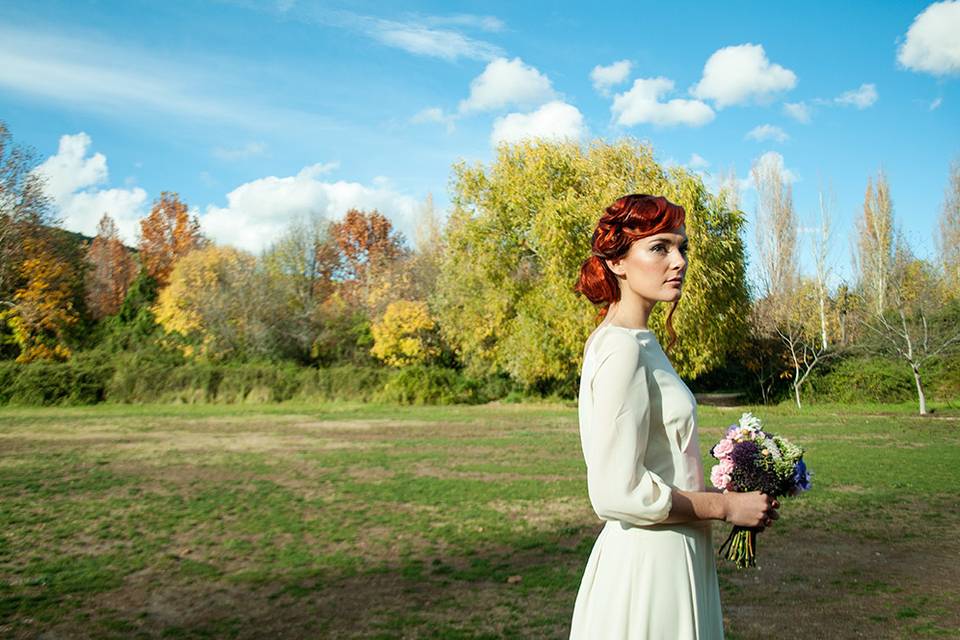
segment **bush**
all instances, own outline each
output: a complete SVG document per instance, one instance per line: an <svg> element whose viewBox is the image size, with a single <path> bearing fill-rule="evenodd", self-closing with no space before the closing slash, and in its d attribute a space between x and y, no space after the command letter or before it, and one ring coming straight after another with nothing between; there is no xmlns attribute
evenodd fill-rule
<svg viewBox="0 0 960 640"><path fill-rule="evenodd" d="M817 375L813 375L807 390L815 400L843 403L861 403L865 402L898 403L916 399L916 389L912 374L905 362L877 357L850 357L834 364L829 370L825 368Z"/></svg>
<svg viewBox="0 0 960 640"><path fill-rule="evenodd" d="M468 377L453 369L433 366L413 366L398 370L349 365L318 369L301 367L292 362L231 364L181 363L176 357L144 352L128 352L112 356L104 352L88 352L66 362L19 364L9 361L0 362L0 404L48 405L55 404L91 404L104 401L123 403L263 403L292 400L324 402L342 400L367 402L374 401L421 404L481 403L517 393L511 381L502 375L478 379Z"/></svg>
<svg viewBox="0 0 960 640"><path fill-rule="evenodd" d="M480 379L468 377L453 369L433 366L416 365L399 369L387 380L382 389L374 398L378 401L420 405L426 404L483 403L506 396L513 391L513 384L506 377L494 376Z"/></svg>
<svg viewBox="0 0 960 640"><path fill-rule="evenodd" d="M0 367L0 402L18 405L63 405L94 404L105 400L107 384L113 373L112 366L96 360L88 359L76 359L65 362L49 362L41 361L25 364L5 362Z"/></svg>

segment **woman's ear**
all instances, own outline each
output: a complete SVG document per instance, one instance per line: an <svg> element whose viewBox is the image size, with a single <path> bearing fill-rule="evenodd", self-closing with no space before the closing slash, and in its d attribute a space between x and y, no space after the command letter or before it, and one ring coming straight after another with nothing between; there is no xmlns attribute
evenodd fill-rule
<svg viewBox="0 0 960 640"><path fill-rule="evenodd" d="M604 261L609 269L616 275L621 276L625 276L625 269L622 263L622 257L614 260L605 259Z"/></svg>

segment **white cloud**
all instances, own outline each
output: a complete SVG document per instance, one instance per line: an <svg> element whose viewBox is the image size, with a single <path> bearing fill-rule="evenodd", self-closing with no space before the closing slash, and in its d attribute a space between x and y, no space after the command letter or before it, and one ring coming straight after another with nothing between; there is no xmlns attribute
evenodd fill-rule
<svg viewBox="0 0 960 640"><path fill-rule="evenodd" d="M452 61L462 58L487 61L504 55L501 48L488 42L470 37L456 30L442 27L447 26L473 28L485 31L501 31L505 26L497 17L462 14L447 16L414 15L402 20L390 20L359 14L346 10L328 8L329 3L312 3L300 3L293 11L281 12L283 19L295 19L309 23L348 29L362 34L390 47L394 47L415 55L427 56ZM263 4L247 3L253 9L264 9Z"/></svg>
<svg viewBox="0 0 960 640"><path fill-rule="evenodd" d="M660 97L672 91L674 86L673 81L663 77L647 79L636 79L631 89L624 93L615 96L611 108L617 125L630 126L642 123L663 126L679 125L702 126L714 119L714 112L709 106L699 100L673 99L667 102L660 102Z"/></svg>
<svg viewBox="0 0 960 640"><path fill-rule="evenodd" d="M486 15L464 14L458 14L449 16L428 16L423 19L429 24L436 25L450 25L476 28L484 31L493 32L499 32L504 30L505 26L502 20L494 16Z"/></svg>
<svg viewBox="0 0 960 640"><path fill-rule="evenodd" d="M860 110L865 109L873 105L879 97L875 85L870 83L864 83L858 89L847 91L835 99L837 104L853 106Z"/></svg>
<svg viewBox="0 0 960 640"><path fill-rule="evenodd" d="M593 69L590 75L594 88L603 95L608 95L609 90L614 86L621 84L627 80L632 67L631 61L627 60L621 60L606 66L597 65Z"/></svg>
<svg viewBox="0 0 960 640"><path fill-rule="evenodd" d="M337 167L336 163L309 165L292 177L265 177L240 185L228 194L226 207L210 205L200 220L204 231L217 241L255 252L262 250L281 234L292 219L310 214L319 214L330 219L340 219L350 208L377 209L391 220L395 227L411 240L419 204L416 199L397 192L386 179L378 178L370 186L348 181L326 181L321 178Z"/></svg>
<svg viewBox="0 0 960 640"><path fill-rule="evenodd" d="M798 102L796 103L784 103L784 112L789 116L801 123L809 123L811 118L810 107L804 102Z"/></svg>
<svg viewBox="0 0 960 640"><path fill-rule="evenodd" d="M553 101L530 113L512 113L497 119L494 123L491 142L494 146L502 142L514 143L524 139L538 138L552 140L580 140L586 132L581 112L576 107L561 101Z"/></svg>
<svg viewBox="0 0 960 640"><path fill-rule="evenodd" d="M710 163L700 155L696 153L692 153L691 157L687 163L688 167L693 170L697 170L704 169L710 165Z"/></svg>
<svg viewBox="0 0 960 640"><path fill-rule="evenodd" d="M108 181L108 170L106 158L101 152L88 157L87 153L92 141L86 133L82 132L74 135L64 135L60 139L57 153L47 159L34 170L46 177L46 191L54 201L65 228L91 236L96 234L97 224L104 213L108 213L116 223L121 237L128 245L136 242L140 219L144 214L144 206L147 200L147 194L142 188L122 189L100 189L95 187Z"/></svg>
<svg viewBox="0 0 960 640"><path fill-rule="evenodd" d="M452 133L455 128L455 124L456 116L451 114L446 114L440 107L430 107L422 110L416 114L411 118L411 122L416 124L429 123L437 123L444 124L448 133Z"/></svg>
<svg viewBox="0 0 960 640"><path fill-rule="evenodd" d="M773 151L768 151L760 156L754 161L753 166L758 167L762 170L767 168L779 170L783 180L787 183L793 183L799 180L795 173L785 166L783 155ZM750 180L750 186L755 187Z"/></svg>
<svg viewBox="0 0 960 640"><path fill-rule="evenodd" d="M216 147L212 151L212 155L222 160L229 161L233 161L245 159L262 155L266 152L267 147L264 143L256 142L251 142L241 147L233 148Z"/></svg>
<svg viewBox="0 0 960 640"><path fill-rule="evenodd" d="M432 28L421 24L397 22L385 20L372 20L368 33L383 44L401 49L413 54L440 58L449 61L454 61L461 57L479 60L490 60L501 54L501 49L492 44L471 38L455 31Z"/></svg>
<svg viewBox="0 0 960 640"><path fill-rule="evenodd" d="M554 98L555 94L549 79L535 68L526 64L518 57L511 60L500 58L491 61L480 75L471 82L469 98L460 102L459 109L460 113L498 109L511 105L526 106L536 106Z"/></svg>
<svg viewBox="0 0 960 640"><path fill-rule="evenodd" d="M773 94L794 88L797 80L794 72L768 60L762 45L746 44L722 48L713 53L705 64L702 77L698 84L691 88L691 95L704 100L713 100L718 109L731 105L742 104L754 101L761 102L769 100Z"/></svg>
<svg viewBox="0 0 960 640"><path fill-rule="evenodd" d="M904 67L913 71L926 72L935 75L945 75L960 72L960 4L960 0L933 3L916 17L907 32L905 40L898 50L897 60Z"/></svg>
<svg viewBox="0 0 960 640"><path fill-rule="evenodd" d="M941 106L942 102L942 97L938 97L931 102L929 106L929 110L935 110L939 108Z"/></svg>
<svg viewBox="0 0 960 640"><path fill-rule="evenodd" d="M746 134L746 138L758 141L771 140L778 142L785 142L789 137L782 129L776 126L768 124L764 124L756 127Z"/></svg>

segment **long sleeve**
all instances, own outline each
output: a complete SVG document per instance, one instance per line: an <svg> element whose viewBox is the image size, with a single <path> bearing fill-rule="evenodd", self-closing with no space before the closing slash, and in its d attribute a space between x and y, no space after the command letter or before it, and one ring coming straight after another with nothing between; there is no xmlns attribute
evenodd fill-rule
<svg viewBox="0 0 960 640"><path fill-rule="evenodd" d="M598 360L591 381L592 400L587 467L588 494L594 510L601 519L625 521L640 526L656 524L666 519L672 506L672 489L660 476L646 468L644 461L650 427L650 407L647 368L641 359L641 344L630 334L609 334L597 354Z"/></svg>

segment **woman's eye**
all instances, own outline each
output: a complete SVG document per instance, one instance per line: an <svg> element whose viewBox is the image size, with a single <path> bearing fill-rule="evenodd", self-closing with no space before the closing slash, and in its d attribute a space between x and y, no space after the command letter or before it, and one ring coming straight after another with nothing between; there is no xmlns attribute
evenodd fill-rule
<svg viewBox="0 0 960 640"><path fill-rule="evenodd" d="M658 245L652 248L655 251L660 251L664 249L665 248L661 245Z"/></svg>

